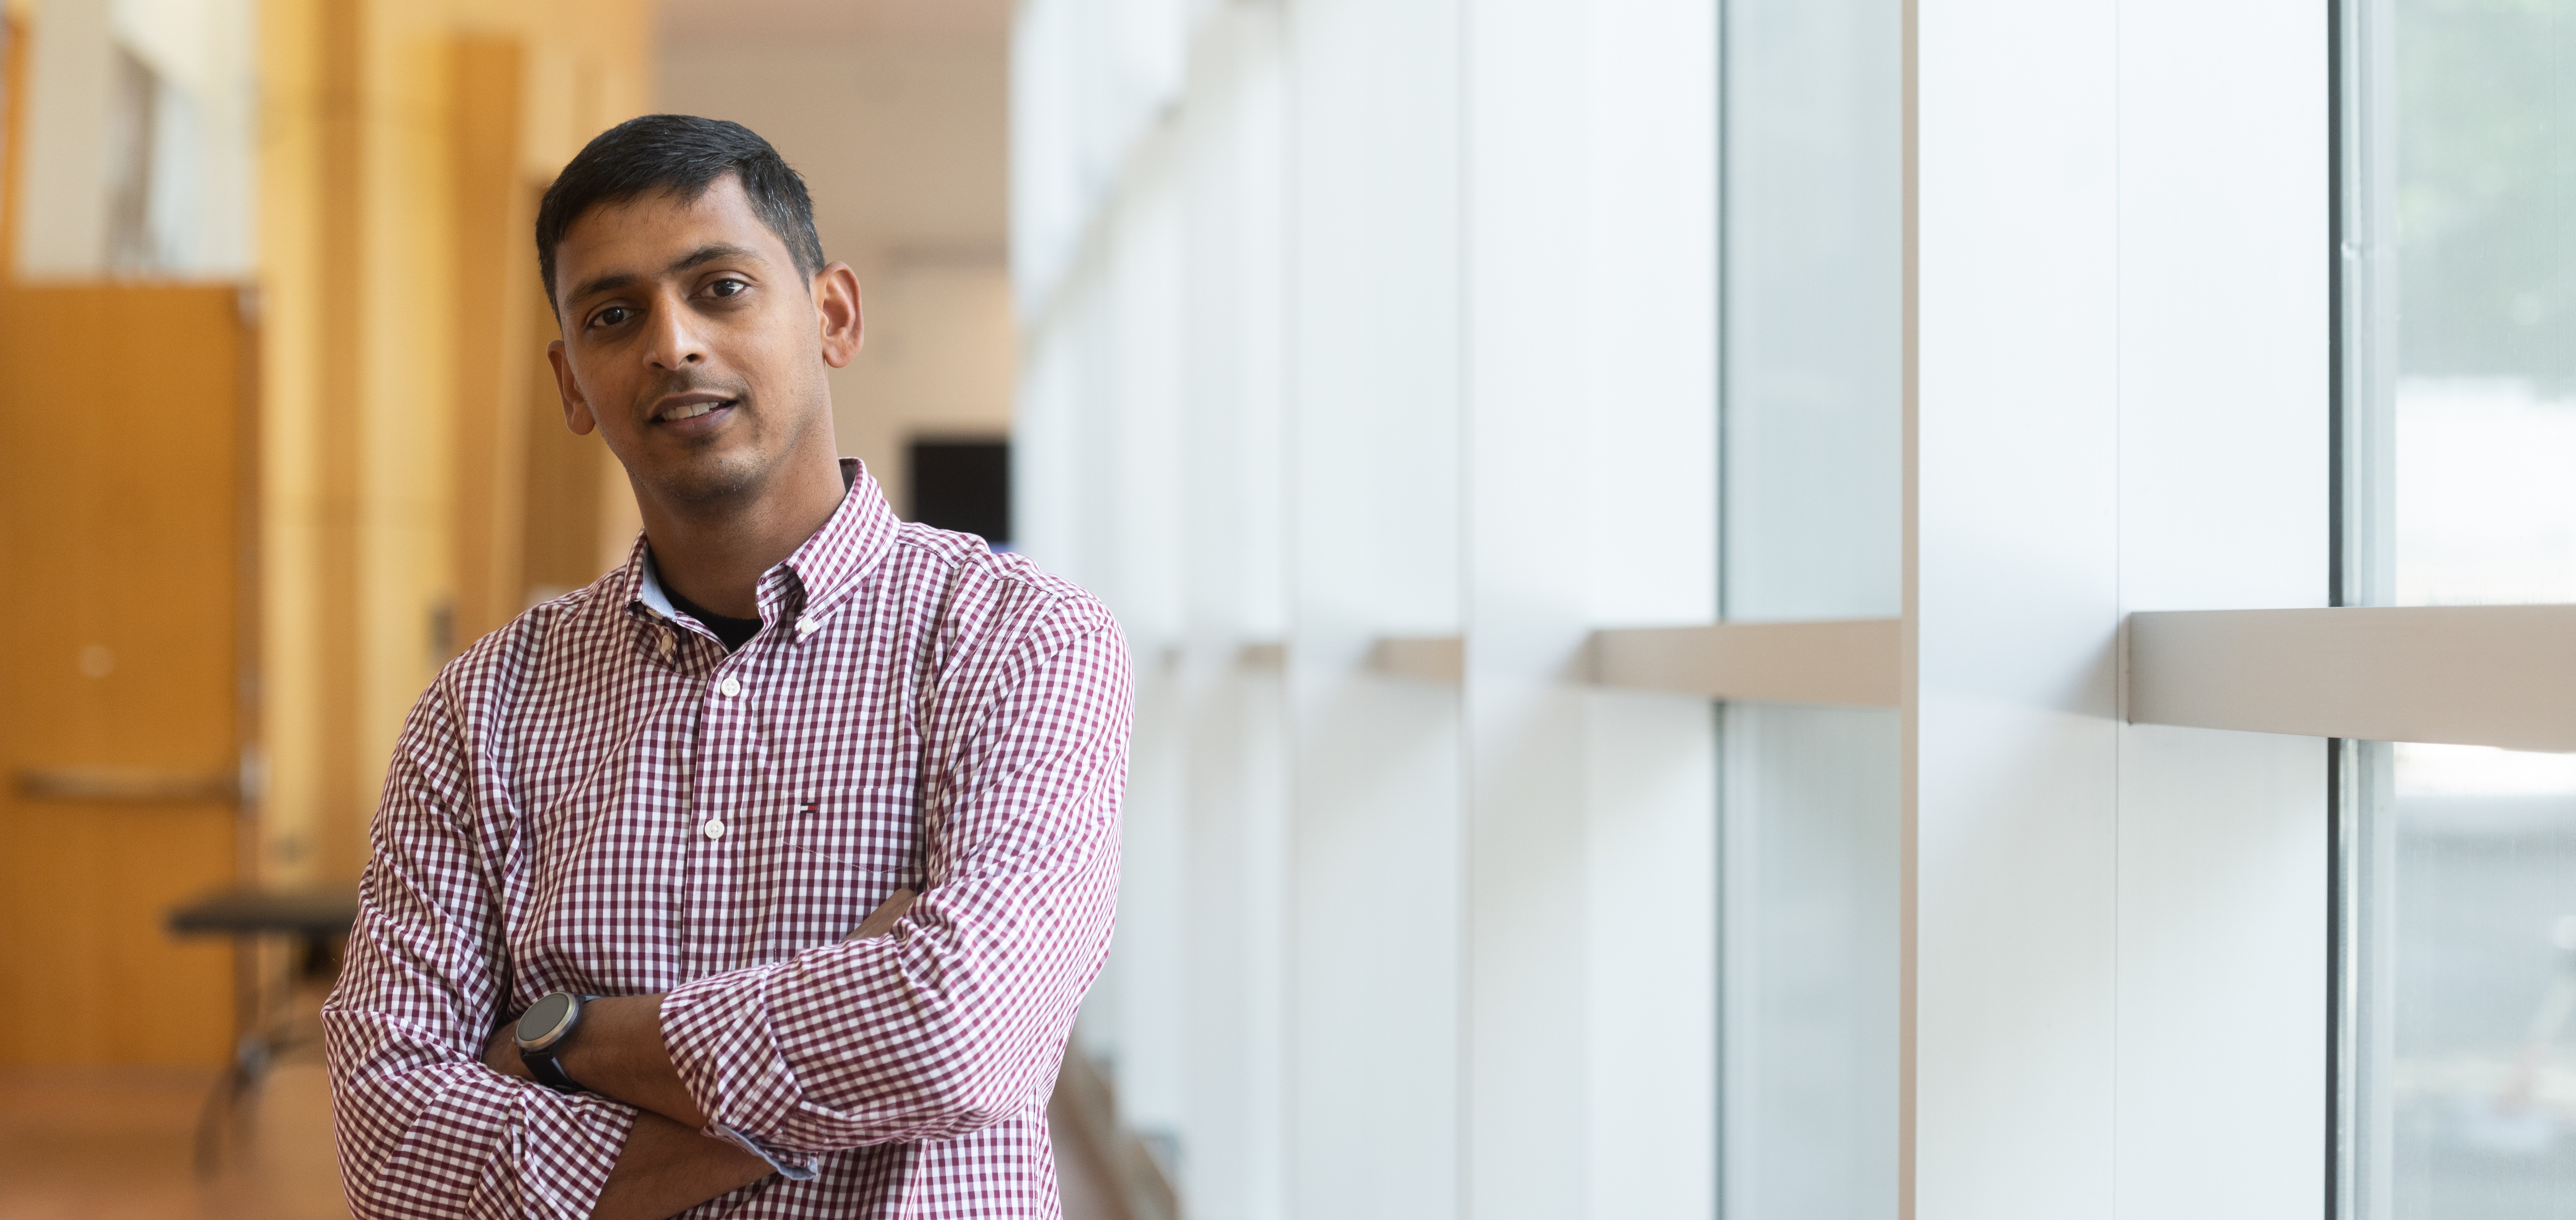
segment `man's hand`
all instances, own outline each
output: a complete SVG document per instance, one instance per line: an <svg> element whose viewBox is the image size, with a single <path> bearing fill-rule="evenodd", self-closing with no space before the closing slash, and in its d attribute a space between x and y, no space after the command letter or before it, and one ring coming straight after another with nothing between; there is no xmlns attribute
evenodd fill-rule
<svg viewBox="0 0 2576 1220"><path fill-rule="evenodd" d="M518 1019L515 1015L500 1024L492 1033L483 1052L482 1061L493 1070L504 1075L522 1079L533 1080L515 1045L515 1031Z"/></svg>
<svg viewBox="0 0 2576 1220"><path fill-rule="evenodd" d="M566 1074L588 1091L662 1115L695 1131L710 1122L680 1080L662 1040L659 1017L660 994L640 996L606 997L584 1004L580 1023L557 1061ZM533 1081L515 1045L516 1018L506 1021L489 1036L481 1061L502 1075Z"/></svg>
<svg viewBox="0 0 2576 1220"><path fill-rule="evenodd" d="M661 994L601 998L584 1006L581 1022L557 1060L564 1072L586 1089L661 1115L695 1130L710 1122L680 1079L663 1040L659 1015Z"/></svg>
<svg viewBox="0 0 2576 1220"><path fill-rule="evenodd" d="M592 1220L662 1220L716 1197L772 1175L768 1162L732 1144L703 1137L695 1131L648 1112L638 1114L619 1157L591 1213Z"/></svg>
<svg viewBox="0 0 2576 1220"><path fill-rule="evenodd" d="M767 1162L731 1144L699 1135L706 1122L672 1071L668 1086L693 1117L673 1119L577 1074L573 1077L592 1091L637 1105L648 1112L639 1114L592 1214L593 1220L660 1220L727 1192L767 1177L772 1171ZM585 1006L582 1026L575 1032L576 1045L638 1041L635 1019L639 1014L649 1023L650 1051L670 1071L659 1037L658 996L597 1000ZM515 1046L516 1018L504 1022L489 1037L481 1059L493 1071L520 1079L533 1080ZM610 1048L624 1053L585 1058L594 1073L622 1059L636 1059L637 1045ZM610 1020L597 1021L603 1008L610 1010Z"/></svg>

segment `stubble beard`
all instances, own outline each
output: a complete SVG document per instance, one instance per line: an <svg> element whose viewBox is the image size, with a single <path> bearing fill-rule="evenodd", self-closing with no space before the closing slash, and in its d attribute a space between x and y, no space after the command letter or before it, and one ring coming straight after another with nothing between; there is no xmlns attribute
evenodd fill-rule
<svg viewBox="0 0 2576 1220"><path fill-rule="evenodd" d="M697 511L735 510L754 503L800 450L814 423L815 407L772 409L767 400L756 400L747 388L727 388L741 414L727 433L749 431L713 452L695 454L664 472L655 482L665 501Z"/></svg>

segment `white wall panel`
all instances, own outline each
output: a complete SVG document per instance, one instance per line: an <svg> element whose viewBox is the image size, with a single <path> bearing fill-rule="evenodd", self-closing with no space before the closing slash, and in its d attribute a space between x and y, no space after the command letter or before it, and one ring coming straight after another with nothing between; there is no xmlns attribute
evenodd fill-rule
<svg viewBox="0 0 2576 1220"><path fill-rule="evenodd" d="M1582 6L1584 117L1582 165L1582 475L1540 505L1579 519L1578 565L1520 553L1521 564L1553 563L1556 579L1572 583L1585 624L1703 622L1717 610L1716 6L1660 0L1602 0ZM1704 701L1651 695L1589 693L1577 699L1581 738L1567 744L1582 782L1583 932L1583 1193L1578 1214L1597 1216L1711 1216L1716 1182L1716 709ZM1519 466L1477 471L1501 490L1522 482ZM1538 403L1535 437L1558 427Z"/></svg>
<svg viewBox="0 0 2576 1220"><path fill-rule="evenodd" d="M1584 1020L1586 1033L1583 1216L1709 1216L1715 1213L1717 1125L1717 964L1715 707L1703 701L1656 695L1607 693L1590 696L1584 711L1587 801Z"/></svg>
<svg viewBox="0 0 2576 1220"><path fill-rule="evenodd" d="M1286 131L1281 29L1276 8L1228 6L1202 27L1193 54L1179 150L1185 205L1184 394L1181 528L1187 568L1183 720L1188 743L1185 1039L1188 1093L1178 1168L1191 1215L1199 1220L1267 1220L1286 1214L1286 1056L1287 709L1281 677L1237 663L1244 642L1282 640L1286 620L1283 481Z"/></svg>
<svg viewBox="0 0 2576 1220"><path fill-rule="evenodd" d="M1453 0L1316 0L1289 8L1293 390L1288 416L1293 734L1290 1198L1299 1217L1440 1217L1460 1214L1460 1043L1464 890L1459 708L1457 690L1370 676L1361 668L1371 640L1385 634L1453 634L1459 625L1460 6Z"/></svg>
<svg viewBox="0 0 2576 1220"><path fill-rule="evenodd" d="M1574 1215L1594 1206L1659 1214L1706 1211L1713 1197L1711 1064L1713 740L1704 703L1591 697L1578 688L1586 629L1597 615L1704 617L1714 609L1714 20L1695 5L1531 1L1474 6L1468 20L1467 703L1470 796L1468 1211L1480 1217ZM1640 1039L1672 1055L1661 1088L1643 1088L1631 1056ZM1614 539L1639 532L1664 548L1651 557ZM1566 1155L1578 1131L1592 1156Z"/></svg>
<svg viewBox="0 0 2576 1220"><path fill-rule="evenodd" d="M1589 1123L1582 1055L1587 1039L1581 962L1586 935L1581 694L1563 679L1580 662L1586 616L1580 567L1566 561L1583 550L1584 518L1569 501L1586 490L1569 479L1533 478L1585 450L1584 322L1567 325L1567 303L1584 301L1588 249L1582 176L1565 172L1585 159L1588 33L1581 0L1506 0L1473 6L1468 25L1468 477L1469 932L1468 1209L1475 1217L1562 1217L1582 1210L1585 1166L1566 1143Z"/></svg>
<svg viewBox="0 0 2576 1220"><path fill-rule="evenodd" d="M2327 600L2330 307L2326 8L2176 0L2122 9L2120 29L2120 592L2124 610L2321 606ZM2135 725L2122 729L2120 754L2118 1215L2125 1218L2319 1215L2325 1206L2329 816L2322 740Z"/></svg>
<svg viewBox="0 0 2576 1220"><path fill-rule="evenodd" d="M1917 634L1914 701L1907 711L1914 968L1911 1214L1924 1220L2051 1220L2108 1214L2113 1189L2117 891L2115 632L2117 628L2118 6L2106 0L1969 0L1916 7L1916 365L1909 423L1914 460L1908 610Z"/></svg>

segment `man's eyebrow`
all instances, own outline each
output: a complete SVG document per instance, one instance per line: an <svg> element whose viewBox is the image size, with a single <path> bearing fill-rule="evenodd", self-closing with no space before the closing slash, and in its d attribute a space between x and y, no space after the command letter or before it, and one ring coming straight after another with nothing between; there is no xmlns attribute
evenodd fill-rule
<svg viewBox="0 0 2576 1220"><path fill-rule="evenodd" d="M642 277L632 272L620 271L603 274L578 284L566 297L566 301L579 301L594 295L625 288L639 281Z"/></svg>
<svg viewBox="0 0 2576 1220"><path fill-rule="evenodd" d="M760 252L752 248L733 244L717 243L700 247L670 264L666 270L670 273L683 272L710 262L722 260L760 260Z"/></svg>
<svg viewBox="0 0 2576 1220"><path fill-rule="evenodd" d="M728 243L714 243L697 248L668 265L666 274L681 273L710 262L730 259L759 260L760 252L754 248ZM596 294L624 289L640 281L644 277L632 271L614 271L597 276L578 285L567 295L567 300L581 300Z"/></svg>

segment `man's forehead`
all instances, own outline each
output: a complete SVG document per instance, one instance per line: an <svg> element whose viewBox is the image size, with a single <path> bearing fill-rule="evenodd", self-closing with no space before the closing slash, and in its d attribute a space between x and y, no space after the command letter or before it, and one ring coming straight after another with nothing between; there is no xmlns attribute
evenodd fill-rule
<svg viewBox="0 0 2576 1220"><path fill-rule="evenodd" d="M559 273L566 282L580 284L587 276L604 273L651 275L665 271L675 259L713 244L746 248L773 262L788 262L784 243L763 222L736 180L729 176L710 184L707 189L687 199L666 187L627 199L598 205L585 211L568 226L557 253Z"/></svg>

